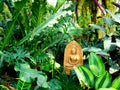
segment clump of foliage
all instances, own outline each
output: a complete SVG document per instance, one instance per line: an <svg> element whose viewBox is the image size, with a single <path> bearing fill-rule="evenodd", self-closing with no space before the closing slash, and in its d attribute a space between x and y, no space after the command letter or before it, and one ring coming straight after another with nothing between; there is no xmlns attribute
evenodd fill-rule
<svg viewBox="0 0 120 90"><path fill-rule="evenodd" d="M110 73L105 70L105 67L103 62L101 58L101 57L98 56L92 52L91 52L88 58L89 58L89 67L83 66L76 67L75 65L74 69L76 73L80 83L83 88L88 87L86 88L90 88L88 89L92 88L96 90L101 90L102 88L106 89L105 88L107 89L118 90L120 89L118 82L120 82L120 76L116 77L113 81L112 78L112 77Z"/></svg>
<svg viewBox="0 0 120 90"><path fill-rule="evenodd" d="M105 40L98 39L97 30L100 30L104 32L106 36L112 35L107 33L107 29L114 32L114 25L117 25L116 37L117 43L119 40L119 18L117 14L113 15L110 11L106 10L106 12L110 14L113 18L109 18L104 16L102 21L96 24L90 24L88 20L93 15L89 15L85 17L80 16L78 19L78 22L82 22L80 26L76 24L73 20L74 15L74 11L76 4L69 0L57 0L54 6L50 5L46 0L1 0L0 3L0 61L0 89L16 88L18 90L43 90L73 90L80 90L85 88L89 89L93 88L102 90L104 88L110 88L119 89L117 82L119 82L119 78L118 74L113 82L113 78L112 80L113 75L106 70L106 64L113 68L113 63L119 70L118 61L115 57L115 61L111 59L113 59L110 53L112 48L106 49L105 45L106 47ZM76 40L82 45L84 53L87 56L90 52L94 52L97 54L91 53L89 57L89 61L85 60L85 66L75 67L73 71L72 71L70 75L66 75L63 71L63 65L64 49L67 43L72 40ZM114 43L115 47L115 53L117 50L117 55L119 55L119 45L116 43ZM103 64L101 57L100 59L96 54L100 55L105 60ZM79 83L80 80L80 85Z"/></svg>
<svg viewBox="0 0 120 90"><path fill-rule="evenodd" d="M2 20L6 22L0 22L6 26L1 26L2 30L0 33L1 34L0 39L0 68L1 68L0 72L1 76L5 74L8 78L12 77L11 72L12 71L14 71L14 73L15 77L19 77L17 85L15 85L11 84L17 88L17 89L28 90L31 88L37 89L42 88L47 88L51 89L55 88L55 90L59 88L62 89L62 87L57 83L61 83L59 80L48 78L48 81L46 75L48 75L54 79L55 75L60 71L55 69L58 65L54 57L55 55L56 57L57 48L60 44L61 43L67 42L73 39L75 34L76 36L78 32L76 31L77 26L74 23L72 19L72 14L73 10L71 8L75 6L71 3L71 2L63 0L63 1L58 0L56 4L56 7L53 7L48 4L46 0L23 0L17 1L8 0L10 1L5 0L0 1L1 8L2 7L0 11L3 12L5 7L8 10L4 12L9 12L9 16L7 17ZM49 66L47 70L44 65L48 65L49 63ZM9 84L14 80L12 79L7 83ZM0 77L3 81L7 78ZM7 70L3 71L3 68L6 68ZM53 86L57 84L57 85L58 86L54 87ZM69 6L65 8L66 4L67 5ZM4 14L7 15L7 13ZM11 68L10 72L9 70Z"/></svg>

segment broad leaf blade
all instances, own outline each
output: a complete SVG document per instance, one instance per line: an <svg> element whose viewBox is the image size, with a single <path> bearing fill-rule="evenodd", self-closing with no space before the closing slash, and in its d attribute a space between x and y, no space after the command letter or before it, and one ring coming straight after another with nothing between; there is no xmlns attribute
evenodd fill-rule
<svg viewBox="0 0 120 90"><path fill-rule="evenodd" d="M29 65L30 64L25 63L27 64L20 64L17 66L16 64L15 69L15 70L20 72L20 76L19 74L20 80L24 81L28 83L32 83L35 79L36 77L37 79L37 83L39 86L43 86L44 84L45 82L46 84L47 77L42 71L38 71L35 69L31 69Z"/></svg>
<svg viewBox="0 0 120 90"><path fill-rule="evenodd" d="M111 86L111 83L112 77L107 71L105 74L100 76L100 77L97 78L95 85L95 89L98 90L100 88L107 88Z"/></svg>
<svg viewBox="0 0 120 90"><path fill-rule="evenodd" d="M86 67L85 66L81 66L77 67L75 65L74 69L77 76L79 80L79 81L84 88L84 85L90 88L93 87L94 87L94 76L92 72Z"/></svg>
<svg viewBox="0 0 120 90"><path fill-rule="evenodd" d="M100 56L97 56L95 53L91 52L88 59L89 59L89 66L91 71L92 71L94 75L98 77L104 74L105 72L105 67L103 62Z"/></svg>

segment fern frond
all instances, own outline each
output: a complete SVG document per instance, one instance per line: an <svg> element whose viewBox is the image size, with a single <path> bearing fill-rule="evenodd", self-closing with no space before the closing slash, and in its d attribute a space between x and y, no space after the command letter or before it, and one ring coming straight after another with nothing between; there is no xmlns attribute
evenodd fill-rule
<svg viewBox="0 0 120 90"><path fill-rule="evenodd" d="M47 8L46 10L46 0L34 0L34 4L33 2L31 10L32 11L32 15L31 19L32 17L31 22L33 27L35 27L42 23L45 18Z"/></svg>

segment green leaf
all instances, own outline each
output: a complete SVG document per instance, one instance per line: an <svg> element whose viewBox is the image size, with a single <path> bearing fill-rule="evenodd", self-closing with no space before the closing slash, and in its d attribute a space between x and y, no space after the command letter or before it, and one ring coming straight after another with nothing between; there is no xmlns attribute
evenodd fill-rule
<svg viewBox="0 0 120 90"><path fill-rule="evenodd" d="M97 90L116 90L118 89L112 88L100 88Z"/></svg>
<svg viewBox="0 0 120 90"><path fill-rule="evenodd" d="M37 84L41 87L45 85L47 78L47 77L42 71L38 71L35 69L31 69L29 65L30 64L24 63L26 64L21 64L20 62L20 64L15 66L15 70L20 72L20 76L19 74L20 80L24 81L28 83L32 83L35 79L36 77L37 79Z"/></svg>
<svg viewBox="0 0 120 90"><path fill-rule="evenodd" d="M3 48L8 45L11 37L13 34L14 33L13 30L15 23L21 11L24 7L26 4L26 2L29 0L22 0L15 3L15 9L13 13L13 16L12 21L8 22L7 25L5 32L5 35L3 36L5 36L3 44L1 49L5 49Z"/></svg>
<svg viewBox="0 0 120 90"><path fill-rule="evenodd" d="M1 0L0 3L0 14L3 10L3 6L4 8L3 1L4 0Z"/></svg>
<svg viewBox="0 0 120 90"><path fill-rule="evenodd" d="M114 24L114 22L111 18L103 17L104 21L106 25L110 25L109 26Z"/></svg>
<svg viewBox="0 0 120 90"><path fill-rule="evenodd" d="M60 7L64 4L66 0L57 0L57 3L55 9L56 7L55 12L57 12Z"/></svg>
<svg viewBox="0 0 120 90"><path fill-rule="evenodd" d="M98 90L100 88L107 88L111 86L111 83L112 77L107 71L105 74L100 76L100 77L97 78L95 85L95 89Z"/></svg>
<svg viewBox="0 0 120 90"><path fill-rule="evenodd" d="M31 84L32 86L32 83L28 83L24 81L18 80L18 81L17 85L16 90L30 90Z"/></svg>
<svg viewBox="0 0 120 90"><path fill-rule="evenodd" d="M102 32L106 32L106 29L100 26L93 24L89 24L92 29L98 29L104 31Z"/></svg>
<svg viewBox="0 0 120 90"><path fill-rule="evenodd" d="M112 87L118 90L120 90L120 75L114 79L112 83Z"/></svg>
<svg viewBox="0 0 120 90"><path fill-rule="evenodd" d="M31 7L32 15L31 19L32 21L31 22L33 27L35 27L42 23L45 18L46 12L46 2L43 0L34 0L34 3L32 3L32 9Z"/></svg>
<svg viewBox="0 0 120 90"><path fill-rule="evenodd" d="M49 90L62 90L62 83L56 79L52 79L48 82L49 88Z"/></svg>
<svg viewBox="0 0 120 90"><path fill-rule="evenodd" d="M97 52L95 53L100 52L102 51L102 49L94 47L89 47L87 48L83 48L83 51L86 52L86 51L91 52Z"/></svg>
<svg viewBox="0 0 120 90"><path fill-rule="evenodd" d="M82 87L84 87L84 85L88 87L89 88L94 87L94 75L93 74L87 67L83 66L80 66L76 67L75 65L74 69L76 74L78 78L80 83L81 83Z"/></svg>
<svg viewBox="0 0 120 90"><path fill-rule="evenodd" d="M105 66L103 62L101 57L96 55L95 53L91 52L88 58L89 60L89 65L90 69L94 75L98 77L104 74L105 72Z"/></svg>
<svg viewBox="0 0 120 90"><path fill-rule="evenodd" d="M0 90L9 90L6 86L2 85L0 85Z"/></svg>
<svg viewBox="0 0 120 90"><path fill-rule="evenodd" d="M107 13L109 13L116 22L120 23L120 14L114 14L108 10L106 8Z"/></svg>
<svg viewBox="0 0 120 90"><path fill-rule="evenodd" d="M35 35L38 35L42 32L44 32L44 30L47 26L55 24L57 22L53 22L53 20L57 20L57 19L61 17L59 16L65 15L69 12L64 11L60 11L52 15L39 25L35 28L34 29L32 32L28 33L28 35L27 35L21 40L20 41L19 43L18 41L18 45L20 45L26 41L27 40L31 38L31 40L33 40Z"/></svg>

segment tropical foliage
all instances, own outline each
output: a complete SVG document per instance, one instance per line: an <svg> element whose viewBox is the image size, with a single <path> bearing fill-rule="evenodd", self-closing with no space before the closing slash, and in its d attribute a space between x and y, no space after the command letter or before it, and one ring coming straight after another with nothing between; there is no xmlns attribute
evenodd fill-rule
<svg viewBox="0 0 120 90"><path fill-rule="evenodd" d="M109 5L107 1L102 0L103 7L98 0L53 0L0 0L0 90L61 90L81 90L85 89L106 90L119 90L120 88L119 84L120 80L120 66L119 68L120 62L120 14L119 9L120 7L119 2L113 2ZM67 75L63 70L63 66L64 50L66 45L73 40L75 40L82 46L84 55L84 65L76 67L76 65L69 75ZM112 10L107 7L112 5L119 8ZM98 17L96 13L101 14ZM102 13L98 13L100 9Z"/></svg>

